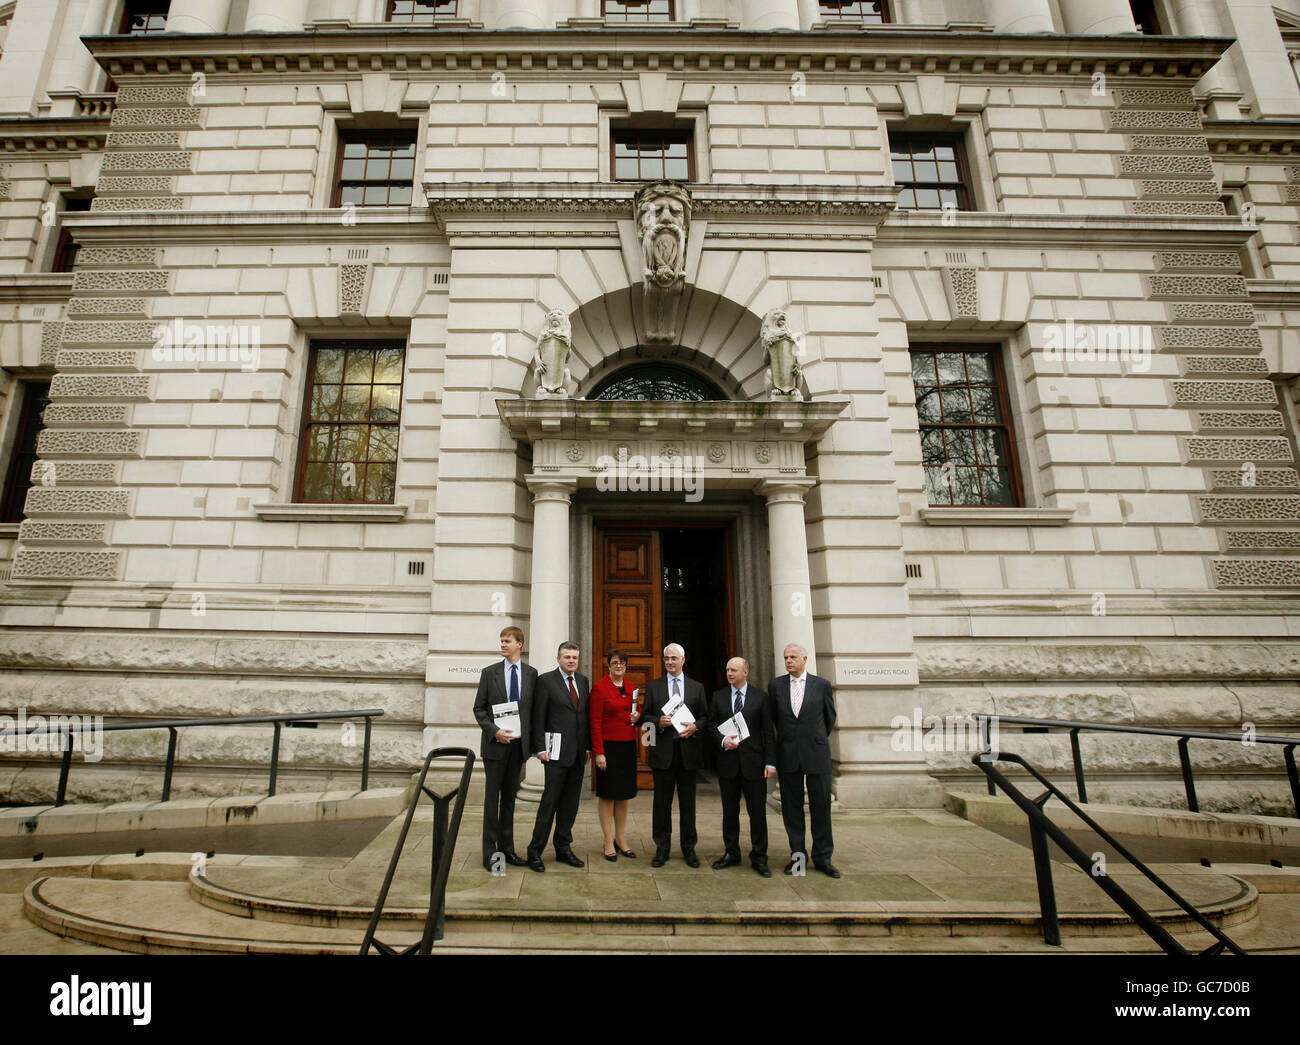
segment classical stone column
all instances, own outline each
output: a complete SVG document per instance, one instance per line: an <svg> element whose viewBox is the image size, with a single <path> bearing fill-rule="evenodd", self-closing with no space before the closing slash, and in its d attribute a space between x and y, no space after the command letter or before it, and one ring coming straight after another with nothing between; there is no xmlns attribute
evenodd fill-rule
<svg viewBox="0 0 1300 1045"><path fill-rule="evenodd" d="M231 0L172 0L168 13L166 27L168 32L199 33L223 33L227 30Z"/></svg>
<svg viewBox="0 0 1300 1045"><path fill-rule="evenodd" d="M809 30L822 21L822 17L818 0L797 0L797 10L801 29Z"/></svg>
<svg viewBox="0 0 1300 1045"><path fill-rule="evenodd" d="M52 91L66 91L73 90L88 94L96 66L93 58L79 39L84 36L98 35L103 27L104 11L97 0L74 0L65 17L57 46L56 59L46 89Z"/></svg>
<svg viewBox="0 0 1300 1045"><path fill-rule="evenodd" d="M786 479L763 479L756 488L767 500L773 640L776 675L783 673L782 651L790 642L802 645L808 652L808 672L816 672L816 659L803 495L817 483L813 478L790 478Z"/></svg>
<svg viewBox="0 0 1300 1045"><path fill-rule="evenodd" d="M744 17L742 23L742 29L761 31L785 29L796 30L800 29L800 11L798 0L751 0L743 5Z"/></svg>
<svg viewBox="0 0 1300 1045"><path fill-rule="evenodd" d="M700 8L700 0L678 0L676 7L675 19L680 22L688 22L693 19L703 17Z"/></svg>
<svg viewBox="0 0 1300 1045"><path fill-rule="evenodd" d="M303 30L310 0L249 0L245 27L247 32L298 32Z"/></svg>
<svg viewBox="0 0 1300 1045"><path fill-rule="evenodd" d="M577 486L576 477L529 475L524 478L533 494L534 517L529 625L527 631L528 663L542 674L555 668L557 646L570 637L570 543L569 520L571 497ZM534 759L528 762L521 797L527 801L539 801L544 777L541 763ZM584 650L580 670L589 677L593 676L592 653ZM516 841L529 836L532 828L521 819L516 826Z"/></svg>
<svg viewBox="0 0 1300 1045"><path fill-rule="evenodd" d="M1060 7L1064 23L1064 32L1071 34L1108 35L1138 32L1128 0L1061 0Z"/></svg>
<svg viewBox="0 0 1300 1045"><path fill-rule="evenodd" d="M481 0L480 9L480 17L486 29L522 28L533 29L554 28L553 24L548 26L546 0Z"/></svg>
<svg viewBox="0 0 1300 1045"><path fill-rule="evenodd" d="M998 32L1019 33L1049 33L1055 31L1051 11L1047 0L985 0L986 19Z"/></svg>

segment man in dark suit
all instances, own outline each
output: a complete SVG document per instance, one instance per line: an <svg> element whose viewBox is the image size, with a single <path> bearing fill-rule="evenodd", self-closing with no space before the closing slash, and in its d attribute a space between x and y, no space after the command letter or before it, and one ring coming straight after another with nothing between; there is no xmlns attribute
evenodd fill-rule
<svg viewBox="0 0 1300 1045"><path fill-rule="evenodd" d="M736 657L728 661L726 668L728 687L715 691L711 699L708 716L714 743L719 746L716 766L723 808L722 830L725 852L712 866L715 871L740 864L739 831L740 801L743 792L750 826L751 846L749 857L753 869L764 878L771 877L767 856L768 837L766 819L766 780L777 775L771 699L763 690L748 684L750 665L746 658ZM743 740L723 734L717 727L736 715L741 715L750 735Z"/></svg>
<svg viewBox="0 0 1300 1045"><path fill-rule="evenodd" d="M831 760L828 736L837 718L831 685L826 679L806 673L807 653L799 644L790 644L782 651L787 674L773 680L767 688L773 699L773 719L777 737L778 762L783 818L787 832L792 858L785 868L786 875L793 874L806 853L803 799L806 782L813 837L812 864L831 878L840 878L840 873L831 863L833 848L830 806Z"/></svg>
<svg viewBox="0 0 1300 1045"><path fill-rule="evenodd" d="M645 701L639 723L647 728L650 745L649 758L654 780L652 832L657 851L650 865L659 868L666 863L670 849L673 793L677 792L682 853L687 866L697 868L701 865L695 850L697 836L695 819L696 777L702 762L701 744L698 735L707 725L707 694L700 682L684 677L685 650L674 642L663 649L666 675L647 684ZM695 720L678 731L663 711L680 698Z"/></svg>
<svg viewBox="0 0 1300 1045"><path fill-rule="evenodd" d="M557 861L581 868L586 864L572 851L572 829L579 805L586 761L590 754L588 706L590 693L590 680L577 672L580 650L574 642L565 641L557 649L557 669L538 676L532 710L531 743L544 767L545 782L526 862L529 868L538 872L546 871L541 854L547 843L554 820L554 844ZM559 734L559 753L554 759L547 754L547 734Z"/></svg>
<svg viewBox="0 0 1300 1045"><path fill-rule="evenodd" d="M490 873L504 873L504 864L523 866L525 862L515 851L513 835L513 817L516 798L531 751L531 717L537 670L522 662L524 635L518 627L508 626L500 632L501 660L482 669L473 708L474 716L482 731L481 750L485 775L485 797L482 847L483 865ZM519 733L514 733L499 728L492 708L508 712L508 704L519 717Z"/></svg>

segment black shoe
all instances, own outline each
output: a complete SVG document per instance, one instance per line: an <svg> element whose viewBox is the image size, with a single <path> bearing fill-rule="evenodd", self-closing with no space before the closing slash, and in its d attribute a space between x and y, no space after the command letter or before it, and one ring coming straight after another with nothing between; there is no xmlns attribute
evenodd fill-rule
<svg viewBox="0 0 1300 1045"><path fill-rule="evenodd" d="M792 876L794 873L795 864L793 860L786 864L783 870L783 873L788 876Z"/></svg>
<svg viewBox="0 0 1300 1045"><path fill-rule="evenodd" d="M615 845L616 853L626 858L632 859L636 859L636 853L632 851L622 849L616 842Z"/></svg>
<svg viewBox="0 0 1300 1045"><path fill-rule="evenodd" d="M579 858L570 849L565 851L556 853L556 860L560 862L576 868L581 868L585 866L585 862Z"/></svg>
<svg viewBox="0 0 1300 1045"><path fill-rule="evenodd" d="M520 857L513 851L508 851L503 854L506 863L511 866L521 867L526 865L526 860Z"/></svg>
<svg viewBox="0 0 1300 1045"><path fill-rule="evenodd" d="M607 853L603 854L606 861L612 862L616 862L618 858L617 852L613 854Z"/></svg>
<svg viewBox="0 0 1300 1045"><path fill-rule="evenodd" d="M683 851L683 858L686 864L692 868L699 868L701 863L694 850Z"/></svg>
<svg viewBox="0 0 1300 1045"><path fill-rule="evenodd" d="M536 872L544 872L546 868L540 856L530 853L526 860L526 866L530 869Z"/></svg>
<svg viewBox="0 0 1300 1045"><path fill-rule="evenodd" d="M827 862L814 864L815 868L825 874L830 878L837 879L841 878L841 874L828 860Z"/></svg>
<svg viewBox="0 0 1300 1045"><path fill-rule="evenodd" d="M667 854L657 852L651 863L651 867L658 868L664 866L668 858Z"/></svg>
<svg viewBox="0 0 1300 1045"><path fill-rule="evenodd" d="M715 870L719 870L734 866L738 866L741 862L739 855L724 854L724 856L713 862L711 866Z"/></svg>
<svg viewBox="0 0 1300 1045"><path fill-rule="evenodd" d="M766 863L754 863L752 866L756 873L765 878L771 878L772 876L770 869Z"/></svg>

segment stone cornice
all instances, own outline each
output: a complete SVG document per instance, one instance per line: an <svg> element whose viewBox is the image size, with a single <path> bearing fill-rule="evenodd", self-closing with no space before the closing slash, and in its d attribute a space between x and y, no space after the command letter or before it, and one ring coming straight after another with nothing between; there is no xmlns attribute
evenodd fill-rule
<svg viewBox="0 0 1300 1045"><path fill-rule="evenodd" d="M114 78L127 83L132 77L186 76L195 71L224 76L275 74L346 80L364 73L385 72L416 78L450 71L462 76L507 70L523 76L582 70L585 75L617 77L647 69L687 73L711 80L722 74L776 73L786 79L795 71L818 74L861 74L863 80L886 82L912 73L1023 78L1059 75L1089 82L1094 73L1171 83L1199 79L1234 41L1228 37L1107 36L940 31L900 25L868 28L857 32L772 32L644 27L488 31L418 27L245 34L176 34L83 37L83 42Z"/></svg>
<svg viewBox="0 0 1300 1045"><path fill-rule="evenodd" d="M0 304L20 304L50 302L66 302L71 294L73 273L23 273L0 275Z"/></svg>
<svg viewBox="0 0 1300 1045"><path fill-rule="evenodd" d="M504 216L513 218L523 213L537 216L587 214L632 219L634 195L641 183L615 182L561 183L481 182L425 183L424 190L435 218L444 228L447 216ZM693 217L719 219L739 217L820 219L877 223L894 207L897 191L893 186L742 185L709 183L690 185Z"/></svg>
<svg viewBox="0 0 1300 1045"><path fill-rule="evenodd" d="M529 440L546 438L627 436L635 438L660 437L735 437L804 443L818 440L849 404L847 398L806 402L648 402L502 398L496 400L499 414L515 438Z"/></svg>
<svg viewBox="0 0 1300 1045"><path fill-rule="evenodd" d="M175 242L256 243L321 242L323 231L336 232L338 239L374 237L380 230L385 239L410 238L427 240L437 230L427 207L387 207L381 208L284 210L179 212L136 211L80 212L64 216L63 227L75 230L75 237L80 244L130 245Z"/></svg>
<svg viewBox="0 0 1300 1045"><path fill-rule="evenodd" d="M881 224L875 237L879 246L934 244L947 247L964 246L974 249L1026 247L1045 242L1094 246L1132 247L1137 241L1147 248L1166 243L1184 248L1210 244L1240 247L1259 229L1243 226L1238 217L1198 216L1035 214L1012 214L1000 212L957 212L950 218L937 211L894 210Z"/></svg>
<svg viewBox="0 0 1300 1045"><path fill-rule="evenodd" d="M1265 157L1271 155L1279 159L1294 159L1300 155L1300 121L1292 120L1217 121L1206 119L1203 123L1210 151L1226 160L1238 155L1249 157Z"/></svg>
<svg viewBox="0 0 1300 1045"><path fill-rule="evenodd" d="M1268 307L1291 308L1300 307L1300 280L1247 279L1246 284L1251 303L1259 307Z"/></svg>
<svg viewBox="0 0 1300 1045"><path fill-rule="evenodd" d="M43 159L53 154L76 153L103 149L109 129L110 114L105 113L99 116L55 117L24 117L0 119L0 162L24 158Z"/></svg>

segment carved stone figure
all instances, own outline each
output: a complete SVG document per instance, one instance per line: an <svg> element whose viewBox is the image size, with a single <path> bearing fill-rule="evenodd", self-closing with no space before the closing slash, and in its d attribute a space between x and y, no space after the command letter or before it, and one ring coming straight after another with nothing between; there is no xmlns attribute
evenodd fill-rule
<svg viewBox="0 0 1300 1045"><path fill-rule="evenodd" d="M677 303L683 289L691 209L690 194L684 187L670 182L656 182L645 186L635 195L634 208L643 262L645 317L645 338L651 342L672 342L675 338Z"/></svg>
<svg viewBox="0 0 1300 1045"><path fill-rule="evenodd" d="M538 386L537 398L567 398L569 394L567 388L570 383L570 376L566 362L571 346L571 327L566 311L559 309L547 311L538 339L534 362L534 369Z"/></svg>
<svg viewBox="0 0 1300 1045"><path fill-rule="evenodd" d="M798 360L800 335L790 330L787 313L783 308L775 308L766 313L761 324L760 339L769 361L769 366L765 374L765 384L771 400L803 400L798 388L801 372Z"/></svg>

